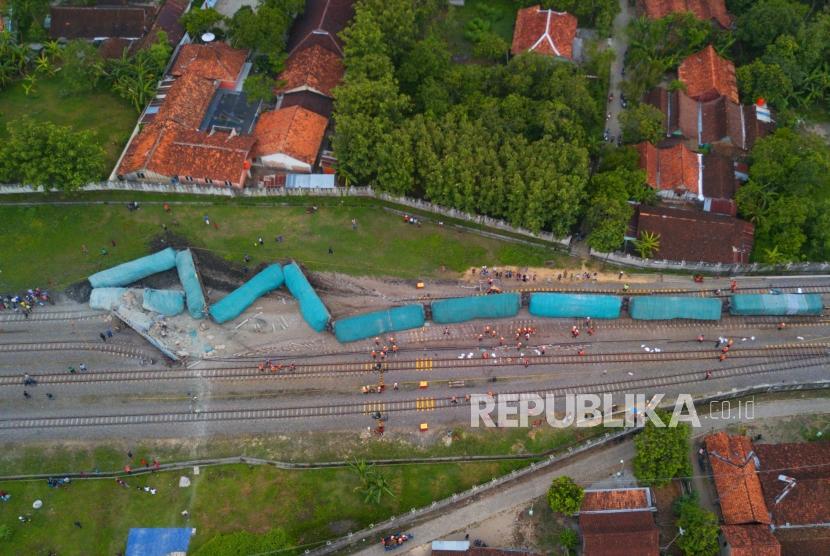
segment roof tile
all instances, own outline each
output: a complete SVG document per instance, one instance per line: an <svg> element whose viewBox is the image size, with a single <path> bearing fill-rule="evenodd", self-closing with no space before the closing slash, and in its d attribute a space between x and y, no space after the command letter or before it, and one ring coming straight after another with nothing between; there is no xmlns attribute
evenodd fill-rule
<svg viewBox="0 0 830 556"><path fill-rule="evenodd" d="M580 514L585 513L608 511L631 510L648 510L652 509L649 491L645 488L623 488L619 489L609 489L587 490L584 493L584 497L580 509Z"/></svg>
<svg viewBox="0 0 830 556"><path fill-rule="evenodd" d="M228 82L235 82L241 72L248 54L247 50L235 49L222 42L214 42L207 44L197 44L191 43L182 46L171 70L172 76L179 76L189 73L205 78Z"/></svg>
<svg viewBox="0 0 830 556"><path fill-rule="evenodd" d="M722 432L705 437L705 443L725 524L764 523L768 525L771 521L761 488L761 484L757 474L755 456L749 438Z"/></svg>
<svg viewBox="0 0 830 556"><path fill-rule="evenodd" d="M732 23L732 17L728 12L725 4L725 0L642 0L644 10L647 16L652 19L659 19L671 14L676 13L691 12L696 18L707 21L715 19L723 28L729 28Z"/></svg>
<svg viewBox="0 0 830 556"><path fill-rule="evenodd" d="M51 23L49 31L50 35L53 39L64 38L69 40L78 38L91 39L103 37L116 37L137 39L143 37L151 25L154 7L125 5L126 6L54 6L50 7Z"/></svg>
<svg viewBox="0 0 830 556"><path fill-rule="evenodd" d="M739 103L734 63L719 56L711 44L701 51L691 55L682 61L678 69L678 78L686 85L686 94L692 98L703 101L713 100L722 95L734 103Z"/></svg>
<svg viewBox="0 0 830 556"><path fill-rule="evenodd" d="M515 55L529 51L572 59L573 55L573 43L577 28L577 18L566 12L557 12L553 10L544 10L537 5L518 10L511 49L511 53Z"/></svg>
<svg viewBox="0 0 830 556"><path fill-rule="evenodd" d="M325 135L325 131L328 124L328 119L299 106L262 113L256 125L254 132L257 142L254 156L259 157L279 153L286 154L296 159L310 164L314 163Z"/></svg>
<svg viewBox="0 0 830 556"><path fill-rule="evenodd" d="M332 89L339 84L343 76L344 70L343 64L340 56L332 51L315 44L297 51L287 59L284 70L278 78L286 83L276 91L283 92L306 88L312 89L328 97L332 97Z"/></svg>
<svg viewBox="0 0 830 556"><path fill-rule="evenodd" d="M760 524L752 524L748 525L725 525L720 528L724 538L731 548L730 556L781 556L781 545L772 533L769 526Z"/></svg>
<svg viewBox="0 0 830 556"><path fill-rule="evenodd" d="M603 514L581 513L579 517L579 526L581 530L583 541L583 556L629 556L633 554L640 556L659 556L659 531L655 523L652 513L648 511L626 511L615 513Z"/></svg>
<svg viewBox="0 0 830 556"><path fill-rule="evenodd" d="M305 10L293 23L288 42L287 48L289 55L303 48L316 44L339 54L343 56L343 41L338 35L348 24L354 14L354 0L306 0Z"/></svg>
<svg viewBox="0 0 830 556"><path fill-rule="evenodd" d="M698 155L681 144L666 148L658 149L649 143L642 143L637 146L640 157L640 167L646 170L647 182L653 189L676 192L681 195L687 193L697 196L701 195L700 178L700 166Z"/></svg>

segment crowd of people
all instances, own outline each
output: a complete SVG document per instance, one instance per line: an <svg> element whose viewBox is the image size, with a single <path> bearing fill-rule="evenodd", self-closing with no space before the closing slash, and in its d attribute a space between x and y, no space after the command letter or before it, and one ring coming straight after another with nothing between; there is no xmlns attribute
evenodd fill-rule
<svg viewBox="0 0 830 556"><path fill-rule="evenodd" d="M5 310L23 314L26 319L36 306L43 306L47 304L55 304L47 291L40 288L33 289L28 289L23 295L10 295L0 296L0 311Z"/></svg>

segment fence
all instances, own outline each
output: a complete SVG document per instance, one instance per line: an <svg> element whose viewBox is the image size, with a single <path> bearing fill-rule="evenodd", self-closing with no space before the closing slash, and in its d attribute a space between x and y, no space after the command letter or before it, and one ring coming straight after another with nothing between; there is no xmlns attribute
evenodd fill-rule
<svg viewBox="0 0 830 556"><path fill-rule="evenodd" d="M114 180L110 181L90 183L84 187L84 191L130 191L146 193L177 194L255 198L273 198L297 196L326 197L356 197L371 198L421 211L427 212L548 243L554 244L567 248L570 244L570 237L557 238L552 234L545 232L535 233L528 229L512 226L504 221L481 215L476 215L413 198L395 196L380 192L376 192L370 187L347 187L298 189L290 188L246 188L239 190L227 187L164 183L131 182ZM0 185L0 194L29 194L38 191L27 186L17 185ZM58 190L48 190L53 193Z"/></svg>
<svg viewBox="0 0 830 556"><path fill-rule="evenodd" d="M591 249L589 253L592 257L624 266L645 269L679 271L690 271L722 275L785 273L789 274L824 273L830 270L830 262L814 262L775 264L762 264L758 263L742 264L737 263L731 264L685 261L677 261L644 259L624 253L603 253Z"/></svg>

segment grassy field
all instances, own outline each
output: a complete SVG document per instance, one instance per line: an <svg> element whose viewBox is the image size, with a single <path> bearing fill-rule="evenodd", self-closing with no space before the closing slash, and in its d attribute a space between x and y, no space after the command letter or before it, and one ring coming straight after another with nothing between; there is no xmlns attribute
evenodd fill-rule
<svg viewBox="0 0 830 556"><path fill-rule="evenodd" d="M251 255L251 268L262 262L294 258L314 270L337 271L353 275L383 275L409 278L450 277L472 265L505 265L542 266L546 261L564 257L544 248L527 246L483 237L450 227L427 224L417 227L404 223L401 218L373 205L321 206L317 213L309 214L300 206L273 207L223 203L209 206L175 206L170 214L165 213L161 205L145 204L139 211L129 212L123 203L108 204L56 206L0 206L0 234L4 239L0 254L0 291L32 287L62 288L99 270L148 253L151 240L163 233L162 225L167 225L170 232L186 238L197 248L207 250L241 266L245 255ZM254 245L260 235L265 241L263 248ZM203 216L210 216L211 226L205 225ZM352 230L351 219L358 221L357 230ZM282 235L285 241L277 243L274 237ZM102 248L107 248L107 255L99 254Z"/></svg>
<svg viewBox="0 0 830 556"><path fill-rule="evenodd" d="M511 44L518 4L512 0L466 0L465 5L461 7L450 6L444 18L436 22L437 28L449 45L450 51L454 54L468 57L472 56L473 44L464 37L466 25L472 20L478 18L488 23L491 30Z"/></svg>
<svg viewBox="0 0 830 556"><path fill-rule="evenodd" d="M10 493L13 499L0 505L0 523L12 529L11 539L0 542L0 552L7 554L111 555L123 551L129 529L133 527L195 527L197 532L191 543L191 554L216 534L240 531L263 534L275 527L284 528L294 545L319 542L408 511L508 472L524 464L504 462L491 463L402 466L382 469L396 497L387 497L377 506L365 504L361 493L355 490L359 483L356 475L347 469L288 471L267 467L232 466L202 469L198 477L190 472L169 472L125 478L130 488L119 486L113 479L76 481L64 489L49 489L45 480L34 482L0 483L0 488ZM181 475L188 475L193 483L187 488L178 488ZM24 524L18 523L18 515L31 515L31 522ZM32 502L37 499L43 500L43 508L33 511ZM155 496L140 489L144 486L158 489ZM185 508L190 514L188 521L180 514Z"/></svg>
<svg viewBox="0 0 830 556"><path fill-rule="evenodd" d="M109 91L99 91L82 95L68 95L64 93L65 87L59 73L55 77L49 78L40 76L34 92L28 96L23 91L22 82L14 83L0 93L0 141L5 137L7 123L26 114L34 120L69 126L76 130L90 130L97 133L99 142L107 154L106 174L100 177L105 178L112 169L136 122L138 115L130 105Z"/></svg>

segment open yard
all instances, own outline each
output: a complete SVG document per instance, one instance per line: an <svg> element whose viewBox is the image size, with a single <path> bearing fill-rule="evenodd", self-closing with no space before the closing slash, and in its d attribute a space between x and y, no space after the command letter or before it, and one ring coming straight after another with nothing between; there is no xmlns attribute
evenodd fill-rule
<svg viewBox="0 0 830 556"><path fill-rule="evenodd" d="M547 249L487 238L448 226L426 223L421 228L404 223L401 218L373 204L355 201L352 205L321 206L318 212L309 215L303 206L255 206L224 202L212 204L206 199L203 204L173 205L171 213L165 213L161 204L145 204L137 211L129 212L124 203L66 205L0 206L0 235L4 239L0 254L0 291L34 287L62 288L96 271L148 253L151 240L163 234L163 224L171 233L187 238L195 248L207 250L241 266L246 253L251 257L250 268L262 262L294 258L313 270L342 272L352 275L384 275L413 279L425 277L452 277L472 265L503 265L542 266L548 260L565 257ZM264 247L256 246L256 239L261 236L265 241ZM211 225L204 224L204 215L209 215ZM352 229L352 218L357 220L357 230Z"/></svg>
<svg viewBox="0 0 830 556"><path fill-rule="evenodd" d="M81 95L67 95L59 72L55 77L50 78L39 76L34 92L27 96L20 81L11 85L0 93L0 141L5 137L7 123L25 115L35 120L69 126L76 130L90 130L96 132L100 143L107 153L106 175L100 177L105 178L112 169L137 121L138 115L130 105L112 93L103 90Z"/></svg>
<svg viewBox="0 0 830 556"><path fill-rule="evenodd" d="M10 540L0 540L0 550L3 554L108 556L123 551L129 529L133 527L195 527L197 532L191 543L191 554L216 553L197 549L216 534L246 531L261 535L276 527L284 529L292 546L322 541L408 511L508 472L525 464L514 462L491 463L396 466L382 469L395 496L384 498L379 505L364 503L357 476L349 469L286 471L269 467L238 465L219 468L203 468L198 476L189 471L124 477L129 487L120 486L114 479L77 481L64 488L49 488L45 481L0 483L0 489L12 494L11 500L0 504L0 526L7 525L12 532ZM187 476L193 481L189 488L178 487L180 476ZM44 501L42 509L32 510L32 502L37 499ZM158 489L156 496L140 489L145 486ZM19 515L31 516L31 522L19 523ZM190 513L187 519L181 513L184 509Z"/></svg>
<svg viewBox="0 0 830 556"><path fill-rule="evenodd" d="M514 0L466 0L464 7L452 6L448 7L444 18L436 22L437 28L442 37L446 40L452 53L463 58L468 58L472 56L473 44L464 36L468 26L477 24L498 35L511 44L517 10L519 6Z"/></svg>

